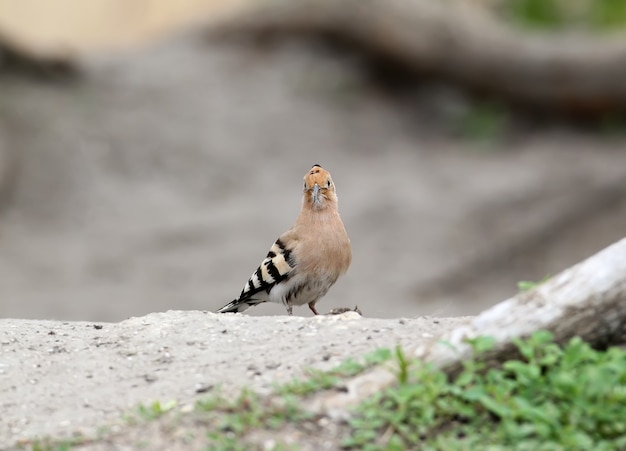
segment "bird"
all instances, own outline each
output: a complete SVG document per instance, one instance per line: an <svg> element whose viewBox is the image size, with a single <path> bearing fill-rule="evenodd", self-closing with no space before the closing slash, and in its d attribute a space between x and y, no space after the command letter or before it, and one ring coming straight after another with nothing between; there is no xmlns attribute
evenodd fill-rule
<svg viewBox="0 0 626 451"><path fill-rule="evenodd" d="M293 315L293 306L301 306L307 304L314 315L319 315L315 305L328 291L338 278L348 270L352 259L351 243L338 211L338 200L334 183L329 172L316 163L305 175L301 210L293 226L279 237L272 245L267 255L246 283L238 297L220 309L215 313L241 312L252 306L267 302L281 303L286 307L288 315Z"/></svg>

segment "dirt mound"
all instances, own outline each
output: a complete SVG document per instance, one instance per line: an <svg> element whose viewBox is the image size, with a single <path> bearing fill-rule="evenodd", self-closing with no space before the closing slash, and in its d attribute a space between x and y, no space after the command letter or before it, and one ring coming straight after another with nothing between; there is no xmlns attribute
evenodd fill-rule
<svg viewBox="0 0 626 451"><path fill-rule="evenodd" d="M146 405L157 400L165 404L173 399L182 410L219 385L226 393L237 393L244 385L262 393L271 390L274 384L303 376L307 367L330 369L348 358L357 358L380 347L393 347L397 344L414 345L463 322L463 318L424 318L385 320L363 318L355 313L311 318L293 317L253 317L231 314L216 315L211 313L170 311L166 313L156 313L116 323L67 322L20 320L0 320L0 405L4 411L0 425L0 447L4 449L22 439L47 436L66 437L76 432L92 435L102 426L124 425L123 415L135 412L139 403Z"/></svg>

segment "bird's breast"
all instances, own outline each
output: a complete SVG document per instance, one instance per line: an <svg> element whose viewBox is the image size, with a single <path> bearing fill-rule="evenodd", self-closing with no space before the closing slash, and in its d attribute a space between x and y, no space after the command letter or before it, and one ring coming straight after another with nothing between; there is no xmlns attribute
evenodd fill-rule
<svg viewBox="0 0 626 451"><path fill-rule="evenodd" d="M338 217L332 221L326 221L320 220L307 235L307 239L300 242L300 247L298 255L302 260L298 264L302 266L301 269L319 274L328 274L332 276L338 276L346 272L351 262L351 247L349 238L342 222Z"/></svg>

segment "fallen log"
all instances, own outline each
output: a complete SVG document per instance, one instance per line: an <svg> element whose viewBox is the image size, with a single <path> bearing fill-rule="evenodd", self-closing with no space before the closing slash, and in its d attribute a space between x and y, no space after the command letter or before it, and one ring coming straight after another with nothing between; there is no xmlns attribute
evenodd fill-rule
<svg viewBox="0 0 626 451"><path fill-rule="evenodd" d="M392 63L394 70L400 69L413 76L434 75L473 90L527 106L576 115L596 115L626 110L626 42L623 33L607 35L567 32L558 33L520 30L489 15L487 9L468 2L417 0L408 1L402 0L284 0L258 1L247 3L243 11L213 29L210 36L265 36L300 35L330 38L346 43L384 64Z"/></svg>
<svg viewBox="0 0 626 451"><path fill-rule="evenodd" d="M626 343L626 237L584 261L566 270L540 285L500 303L471 319L465 324L409 352L410 356L432 364L453 375L462 367L462 362L472 356L474 350L466 341L483 335L495 338L495 347L482 356L488 365L496 365L505 360L516 357L513 339L529 337L534 331L545 330L552 332L557 343L564 343L577 335L595 347L603 347ZM322 393L315 398L312 404L314 410L339 417L347 415L347 408L363 400L396 382L396 378L389 368L380 367L348 381L345 393Z"/></svg>

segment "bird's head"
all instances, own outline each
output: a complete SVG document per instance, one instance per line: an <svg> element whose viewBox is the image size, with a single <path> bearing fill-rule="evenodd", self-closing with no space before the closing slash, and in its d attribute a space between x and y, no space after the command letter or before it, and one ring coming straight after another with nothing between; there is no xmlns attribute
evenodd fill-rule
<svg viewBox="0 0 626 451"><path fill-rule="evenodd" d="M316 209L325 208L330 203L336 203L337 199L334 185L330 173L317 164L310 169L304 177L304 202Z"/></svg>

